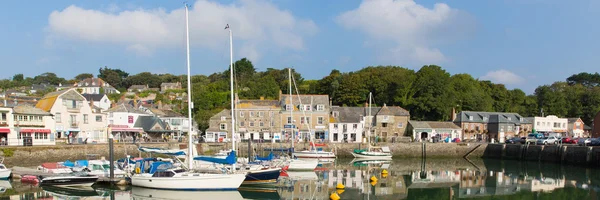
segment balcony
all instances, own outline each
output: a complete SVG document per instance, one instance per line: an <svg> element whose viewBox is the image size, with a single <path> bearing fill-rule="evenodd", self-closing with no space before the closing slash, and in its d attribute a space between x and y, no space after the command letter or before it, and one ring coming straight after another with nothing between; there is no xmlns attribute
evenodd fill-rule
<svg viewBox="0 0 600 200"><path fill-rule="evenodd" d="M7 121L0 121L0 127L8 127L8 125Z"/></svg>
<svg viewBox="0 0 600 200"><path fill-rule="evenodd" d="M76 122L69 122L70 127L73 128L78 128L79 122L75 121Z"/></svg>
<svg viewBox="0 0 600 200"><path fill-rule="evenodd" d="M45 125L43 121L15 121L15 126L18 127L24 127L22 126L29 127L44 127ZM0 123L1 125L1 121Z"/></svg>

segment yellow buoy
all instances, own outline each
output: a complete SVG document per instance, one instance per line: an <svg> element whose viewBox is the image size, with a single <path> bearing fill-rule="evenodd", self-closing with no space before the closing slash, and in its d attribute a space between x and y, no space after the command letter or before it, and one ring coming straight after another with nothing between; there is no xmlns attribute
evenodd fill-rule
<svg viewBox="0 0 600 200"><path fill-rule="evenodd" d="M370 184L373 186L375 186L377 183L376 179L375 181L371 181Z"/></svg>
<svg viewBox="0 0 600 200"><path fill-rule="evenodd" d="M336 186L336 189L345 189L345 187L342 183L338 183Z"/></svg>
<svg viewBox="0 0 600 200"><path fill-rule="evenodd" d="M388 175L389 174L386 173L382 174L382 178L386 178Z"/></svg>
<svg viewBox="0 0 600 200"><path fill-rule="evenodd" d="M384 169L383 169L381 173L384 174L388 174L388 171Z"/></svg>
<svg viewBox="0 0 600 200"><path fill-rule="evenodd" d="M336 190L337 194L341 194L346 190L342 189L338 189Z"/></svg>
<svg viewBox="0 0 600 200"><path fill-rule="evenodd" d="M330 195L330 199L333 200L339 200L340 199L339 195L335 192L334 192Z"/></svg>
<svg viewBox="0 0 600 200"><path fill-rule="evenodd" d="M369 179L372 181L377 181L378 179L374 176L373 176Z"/></svg>

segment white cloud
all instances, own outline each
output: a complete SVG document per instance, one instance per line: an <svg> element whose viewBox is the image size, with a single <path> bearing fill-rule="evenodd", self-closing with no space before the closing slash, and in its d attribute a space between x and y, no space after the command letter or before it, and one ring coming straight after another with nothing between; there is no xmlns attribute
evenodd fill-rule
<svg viewBox="0 0 600 200"><path fill-rule="evenodd" d="M227 5L205 0L198 0L190 9L190 40L192 45L216 49L228 49L228 35L224 28L227 23L233 29L234 40L241 41L239 48L254 48L254 50L244 50L248 52L259 52L266 49L275 48L298 50L304 50L304 37L315 34L318 29L312 20L298 19L288 11L279 9L274 5L266 1L243 0ZM162 8L124 10L115 12L121 8L112 5L107 11L82 8L72 5L61 11L53 11L49 17L48 30L53 39L65 39L118 44L140 53L148 53L158 48L169 47L182 47L185 43L185 19L184 8L168 11Z"/></svg>
<svg viewBox="0 0 600 200"><path fill-rule="evenodd" d="M489 80L494 82L499 83L510 85L512 85L520 83L524 80L523 78L507 70L501 69L500 70L492 71L489 72L485 75L480 78L484 80Z"/></svg>
<svg viewBox="0 0 600 200"><path fill-rule="evenodd" d="M412 0L364 0L358 8L343 13L336 18L336 22L348 29L361 31L367 34L370 38L368 43L379 51L381 60L395 62L419 64L435 64L448 60L445 56L435 45L453 41L459 38L471 29L473 24L469 16L458 10L451 8L446 4L442 3L437 3L430 9L418 4Z"/></svg>

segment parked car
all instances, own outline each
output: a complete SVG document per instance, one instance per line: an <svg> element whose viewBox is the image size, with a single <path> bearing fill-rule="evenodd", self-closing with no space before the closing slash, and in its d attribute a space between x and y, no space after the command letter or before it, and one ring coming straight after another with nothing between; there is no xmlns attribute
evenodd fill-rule
<svg viewBox="0 0 600 200"><path fill-rule="evenodd" d="M580 146L588 146L591 141L591 138L578 138L577 143Z"/></svg>
<svg viewBox="0 0 600 200"><path fill-rule="evenodd" d="M561 138L561 142L564 144L568 144L572 143L572 139L568 137L563 137L565 138Z"/></svg>
<svg viewBox="0 0 600 200"><path fill-rule="evenodd" d="M538 139L536 143L536 144L540 145L544 144L542 145L553 144L558 144L559 140L560 141L557 137L553 136L549 136L551 137L545 137L541 139Z"/></svg>
<svg viewBox="0 0 600 200"><path fill-rule="evenodd" d="M600 138L590 138L590 141L589 146L600 146Z"/></svg>
<svg viewBox="0 0 600 200"><path fill-rule="evenodd" d="M521 137L520 143L523 144L527 143L526 142L527 137Z"/></svg>
<svg viewBox="0 0 600 200"><path fill-rule="evenodd" d="M530 133L532 134L528 134L528 135L525 142L528 144L532 143L534 144L540 139L544 138L544 135L540 133Z"/></svg>
<svg viewBox="0 0 600 200"><path fill-rule="evenodd" d="M512 138L506 140L505 143L514 144L520 144L521 142L521 138L516 137L512 137Z"/></svg>

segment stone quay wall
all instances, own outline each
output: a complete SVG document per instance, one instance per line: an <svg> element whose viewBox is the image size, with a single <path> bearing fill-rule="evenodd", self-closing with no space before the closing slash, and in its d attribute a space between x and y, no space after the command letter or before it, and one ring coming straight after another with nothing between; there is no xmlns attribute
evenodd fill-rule
<svg viewBox="0 0 600 200"><path fill-rule="evenodd" d="M72 160L87 159L89 155L94 155L98 160L102 157L109 158L109 149L108 144L89 144L87 145L67 145L45 146L13 147L4 147L0 148L0 156L6 157L4 163L10 167L14 166L31 167L37 166L45 162L61 162L67 160ZM471 151L470 158L478 158L483 157L487 144L426 143L426 154L427 158L460 158ZM394 157L403 158L421 158L422 154L422 143L382 143L381 146L389 146L392 152ZM339 158L352 158L351 152L356 148L366 148L366 144L353 144L346 143L342 144L331 144L322 148L328 151L333 150ZM198 154L203 155L211 155L222 150L227 150L231 148L231 143L201 143L196 145ZM132 144L127 144L115 143L114 150L115 159L123 158L127 155L136 156L148 156L139 152L136 145ZM269 151L265 151L265 149L273 149L290 148L292 144L272 143L253 143L252 146L253 155L257 154L263 156L269 155ZM187 148L187 144L183 143L147 143L140 146L176 149L183 149ZM246 157L248 154L248 143L240 143L238 147L239 151L237 155ZM310 146L304 143L295 145L295 151L300 151ZM275 153L281 153L276 150Z"/></svg>
<svg viewBox="0 0 600 200"><path fill-rule="evenodd" d="M483 158L489 158L511 160L531 161L542 162L550 162L564 164L568 164L586 166L600 166L600 147L591 147L568 145L537 145L515 144L488 144L484 151Z"/></svg>

